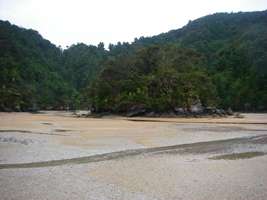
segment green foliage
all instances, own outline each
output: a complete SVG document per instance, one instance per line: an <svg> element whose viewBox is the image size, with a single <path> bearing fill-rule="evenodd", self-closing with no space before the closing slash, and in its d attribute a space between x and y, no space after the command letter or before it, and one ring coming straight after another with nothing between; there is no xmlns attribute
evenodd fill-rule
<svg viewBox="0 0 267 200"><path fill-rule="evenodd" d="M201 56L192 50L188 49L183 49L168 45L169 46L153 46L141 49L134 54L130 56L119 57L106 63L98 79L92 85L90 91L92 106L99 112L104 111L121 112L125 112L129 110L134 106L142 107L151 110L160 112L168 110L173 110L177 107L182 107L189 108L195 102L200 100L206 105L214 105L216 97L215 87L201 65L205 63L203 63Z"/></svg>
<svg viewBox="0 0 267 200"><path fill-rule="evenodd" d="M260 12L219 13L203 17L190 22L181 29L174 30L151 37L136 38L132 44L119 42L115 45L109 44L109 50L105 50L103 42L93 46L80 43L63 50L41 37L38 32L21 28L4 21L0 21L0 110L33 110L37 108L46 109L85 108L91 107L98 111L126 112L134 106L160 112L173 110L177 107L189 108L193 103L200 101L205 106L217 106L225 108L231 107L237 110L258 111L267 109L267 11Z"/></svg>
<svg viewBox="0 0 267 200"><path fill-rule="evenodd" d="M0 110L24 110L35 109L37 106L41 108L57 108L66 106L68 105L61 100L66 96L66 90L70 90L69 87L61 77L57 74L60 64L61 54L60 50L48 41L43 39L36 31L23 29L6 22L0 21L0 53L0 93L1 91L0 106Z"/></svg>
<svg viewBox="0 0 267 200"><path fill-rule="evenodd" d="M90 82L97 74L100 69L99 67L105 59L107 53L104 48L104 44L102 43L99 44L98 47L92 46L88 46L82 43L74 45L63 51L62 60L63 60L62 65L61 74L63 75L64 79L68 81L75 89L79 91L87 86Z"/></svg>

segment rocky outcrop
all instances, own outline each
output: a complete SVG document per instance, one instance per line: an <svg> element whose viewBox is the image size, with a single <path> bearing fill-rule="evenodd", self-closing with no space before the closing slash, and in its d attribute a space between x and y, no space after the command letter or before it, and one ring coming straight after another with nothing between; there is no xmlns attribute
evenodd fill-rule
<svg viewBox="0 0 267 200"><path fill-rule="evenodd" d="M119 113L114 113L116 114L123 115L127 117L137 117L141 116L146 117L179 117L177 116L184 117L199 117L204 116L223 117L228 115L232 115L234 114L230 107L228 110L220 109L219 109L215 107L206 107L202 105L200 101L198 101L190 106L189 108L181 107L176 107L173 109L168 110L161 112L154 110L145 108L145 106L141 105L135 105L131 107L128 111L121 112ZM76 115L81 117L90 115L91 117L91 112L89 113L84 112L86 113L80 111L80 112L76 113ZM95 112L97 113L92 112L95 113L92 115L103 116L107 114L107 113L100 112L100 113ZM114 114L113 112L108 112L108 115Z"/></svg>
<svg viewBox="0 0 267 200"><path fill-rule="evenodd" d="M128 111L126 115L127 117L131 117L144 116L147 112L147 110L142 106L132 106L129 111Z"/></svg>

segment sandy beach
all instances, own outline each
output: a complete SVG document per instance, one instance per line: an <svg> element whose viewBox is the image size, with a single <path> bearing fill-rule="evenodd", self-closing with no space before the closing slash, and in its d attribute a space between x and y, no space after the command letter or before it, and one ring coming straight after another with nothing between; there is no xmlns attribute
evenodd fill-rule
<svg viewBox="0 0 267 200"><path fill-rule="evenodd" d="M117 117L91 118L78 118L67 112L51 112L37 114L25 113L0 113L0 193L1 199L137 199L246 199L267 199L267 172L267 114L243 114L244 118L229 117L225 118L133 118Z"/></svg>

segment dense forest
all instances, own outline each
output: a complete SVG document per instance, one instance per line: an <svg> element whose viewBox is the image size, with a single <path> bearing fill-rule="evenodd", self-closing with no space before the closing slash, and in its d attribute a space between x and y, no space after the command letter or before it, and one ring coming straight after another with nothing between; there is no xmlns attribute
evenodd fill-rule
<svg viewBox="0 0 267 200"><path fill-rule="evenodd" d="M6 21L0 21L0 111L28 111L40 109L80 109L89 108L96 112L126 113L136 108L157 113L182 110L190 111L193 105L200 104L206 107L214 107L246 111L267 111L267 11L260 12L220 13L206 16L190 22L184 27L154 36L137 38L131 43L125 43L110 44L108 50L104 49L104 44L100 43L96 46L79 43L63 50L43 38L38 32L18 27Z"/></svg>

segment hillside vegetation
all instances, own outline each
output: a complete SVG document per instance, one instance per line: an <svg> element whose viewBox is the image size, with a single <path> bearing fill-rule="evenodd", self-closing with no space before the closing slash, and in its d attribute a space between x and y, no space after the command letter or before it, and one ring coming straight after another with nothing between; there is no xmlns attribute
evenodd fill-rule
<svg viewBox="0 0 267 200"><path fill-rule="evenodd" d="M143 37L135 39L133 43L119 43L115 45L109 45L109 50L105 50L103 42L96 46L81 44L77 44L63 50L43 38L38 32L21 28L4 21L0 21L0 110L6 111L10 110L63 109L91 108L96 112L108 112L121 113L128 112L135 108L143 109L155 112L163 112L174 111L181 108L190 111L192 105L201 103L205 107L231 108L236 110L255 111L267 110L267 11L260 12L220 13L206 16L190 22L182 28L151 37Z"/></svg>

